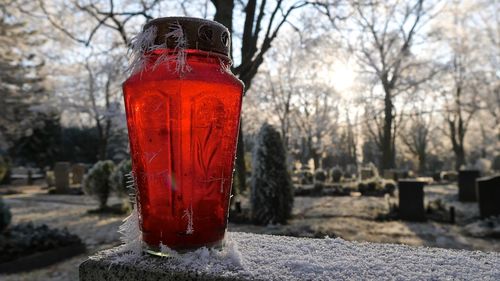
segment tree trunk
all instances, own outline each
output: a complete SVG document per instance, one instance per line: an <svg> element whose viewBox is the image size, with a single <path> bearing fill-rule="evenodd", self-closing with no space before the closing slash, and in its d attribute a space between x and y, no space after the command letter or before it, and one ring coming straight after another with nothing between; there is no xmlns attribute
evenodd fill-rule
<svg viewBox="0 0 500 281"><path fill-rule="evenodd" d="M392 145L392 131L393 121L392 106L392 102L390 92L388 89L385 91L384 106L384 123L383 127L382 148L382 158L381 165L382 169L390 169L394 168L394 151Z"/></svg>
<svg viewBox="0 0 500 281"><path fill-rule="evenodd" d="M464 164L465 166L466 161L465 160L465 150L463 146L461 145L457 145L457 146L453 148L455 155L456 160L455 163L455 167L456 171L459 171Z"/></svg>
<svg viewBox="0 0 500 281"><path fill-rule="evenodd" d="M222 24L227 28L228 28L229 32L232 33L232 20L234 5L234 0L212 0L213 3L216 9L216 11L214 17L214 21L216 21Z"/></svg>
<svg viewBox="0 0 500 281"><path fill-rule="evenodd" d="M107 139L105 138L100 138L99 142L98 155L98 160L106 160L107 156Z"/></svg>
<svg viewBox="0 0 500 281"><path fill-rule="evenodd" d="M420 176L423 175L426 171L426 156L425 152L420 152L418 157L419 163L419 167L418 169Z"/></svg>
<svg viewBox="0 0 500 281"><path fill-rule="evenodd" d="M236 157L235 162L235 176L237 177L237 181L241 190L237 190L233 185L233 194L237 194L242 191L246 189L246 167L245 162L244 135L242 129L244 120L240 119L240 124L237 145ZM234 8L234 0L211 0L216 9L214 20L224 25L229 31L232 35L233 10ZM232 43L231 45L231 57L232 55Z"/></svg>

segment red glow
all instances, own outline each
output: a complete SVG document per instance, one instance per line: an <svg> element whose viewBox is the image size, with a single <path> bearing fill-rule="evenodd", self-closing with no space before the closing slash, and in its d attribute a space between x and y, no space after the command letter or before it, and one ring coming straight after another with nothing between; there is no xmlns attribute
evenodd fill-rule
<svg viewBox="0 0 500 281"><path fill-rule="evenodd" d="M232 75L222 70L219 58L206 53L190 50L186 61L192 71L181 74L175 72L175 59L152 67L159 54L153 54L144 72L135 74L124 83L124 94L134 174L138 187L138 204L144 241L153 249L158 248L160 242L174 249L187 249L219 244L222 240L226 230L229 201L241 106L243 84Z"/></svg>

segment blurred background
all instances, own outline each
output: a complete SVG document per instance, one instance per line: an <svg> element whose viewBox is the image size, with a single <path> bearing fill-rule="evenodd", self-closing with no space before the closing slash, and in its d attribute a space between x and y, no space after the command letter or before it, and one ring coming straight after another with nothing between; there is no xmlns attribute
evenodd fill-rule
<svg viewBox="0 0 500 281"><path fill-rule="evenodd" d="M101 0L0 0L0 273L18 272L0 276L1 280L74 280L78 278L78 265L91 253L120 244L118 227L130 211L126 181L131 166L121 85L128 75L129 46L144 24L153 18L169 16L189 16L217 20L232 32L232 72L246 84L228 230L317 238L331 237L352 240L500 252L500 77L500 3L495 0L404 0L370 1L318 0L314 1L276 0ZM35 252L45 253L47 262L38 264L24 260ZM271 189L281 206L277 208L266 195Z"/></svg>

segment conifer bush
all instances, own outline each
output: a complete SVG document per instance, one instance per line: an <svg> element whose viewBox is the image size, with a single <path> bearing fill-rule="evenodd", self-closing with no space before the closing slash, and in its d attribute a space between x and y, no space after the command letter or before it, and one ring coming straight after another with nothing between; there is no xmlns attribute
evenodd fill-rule
<svg viewBox="0 0 500 281"><path fill-rule="evenodd" d="M342 169L339 167L334 167L333 169L332 167L331 173L332 181L336 183L339 183L341 181L343 174Z"/></svg>
<svg viewBox="0 0 500 281"><path fill-rule="evenodd" d="M314 178L316 182L325 182L327 178L327 172L322 169L318 169L315 171Z"/></svg>
<svg viewBox="0 0 500 281"><path fill-rule="evenodd" d="M114 163L108 159L104 161L98 161L88 172L85 176L82 184L84 192L88 195L95 198L99 203L99 208L104 210L107 206L107 201L109 196L111 192L111 185L109 180L110 176L113 171L115 167Z"/></svg>
<svg viewBox="0 0 500 281"><path fill-rule="evenodd" d="M128 189L133 185L128 184L129 179L129 175L132 169L132 165L131 160L125 159L118 164L111 174L109 178L112 190L121 197L128 197L132 190Z"/></svg>
<svg viewBox="0 0 500 281"><path fill-rule="evenodd" d="M262 126L258 135L253 153L252 175L251 186L251 201L252 219L254 223L264 225L268 224L285 223L290 218L293 205L293 187L290 176L287 170L286 161L286 155L282 143L280 135L272 126L266 123Z"/></svg>
<svg viewBox="0 0 500 281"><path fill-rule="evenodd" d="M134 187L132 183L130 183L131 177L132 165L131 160L126 159L119 163L111 174L109 178L111 189L119 196L124 199L123 205L126 210L131 210L132 207L130 203L130 195L135 193L133 189Z"/></svg>

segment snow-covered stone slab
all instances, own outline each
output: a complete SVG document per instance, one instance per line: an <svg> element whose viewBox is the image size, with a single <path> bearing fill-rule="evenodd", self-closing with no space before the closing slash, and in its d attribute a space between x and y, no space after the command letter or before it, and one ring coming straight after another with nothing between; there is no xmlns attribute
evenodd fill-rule
<svg viewBox="0 0 500 281"><path fill-rule="evenodd" d="M401 245L350 242L340 239L321 239L299 238L242 233L229 233L229 238L224 250L210 250L206 248L174 257L162 258L148 255L138 256L131 253L124 253L120 247L100 252L80 265L80 281L117 280L121 281L136 280L305 280L463 280L500 280L500 253L492 253L405 246Z"/></svg>

